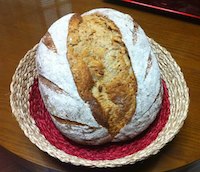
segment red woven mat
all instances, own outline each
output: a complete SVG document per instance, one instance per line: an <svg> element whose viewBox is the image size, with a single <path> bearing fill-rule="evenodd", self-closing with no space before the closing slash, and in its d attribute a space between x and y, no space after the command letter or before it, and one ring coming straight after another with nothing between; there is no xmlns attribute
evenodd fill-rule
<svg viewBox="0 0 200 172"><path fill-rule="evenodd" d="M143 149L156 139L159 133L165 125L168 119L170 112L170 107L169 109L170 104L169 100L168 91L165 83L163 80L164 95L161 109L156 119L150 126L150 127L137 137L130 141L121 143L111 143L99 146L85 146L77 144L62 135L53 123L48 112L45 107L38 88L38 80L36 79L33 84L30 92L30 96L29 100L30 104L30 114L33 118L35 120L36 124L40 131L50 143L59 149L62 150L68 154L87 159L92 160L111 160L121 158L135 153Z"/></svg>

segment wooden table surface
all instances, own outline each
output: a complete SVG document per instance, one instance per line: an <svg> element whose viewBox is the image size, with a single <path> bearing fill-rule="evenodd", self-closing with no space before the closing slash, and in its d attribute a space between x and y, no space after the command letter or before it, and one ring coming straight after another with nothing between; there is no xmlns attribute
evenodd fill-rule
<svg viewBox="0 0 200 172"><path fill-rule="evenodd" d="M156 155L134 165L131 165L120 168L105 170L108 171L121 171L125 170L146 171L150 171L155 172L168 170L180 166L184 165L200 158L200 26L191 22L176 19L163 15L148 12L143 10L137 10L134 8L127 7L105 1L99 0L92 1L76 0L69 1L67 0L32 0L26 1L20 0L16 1L10 0L5 1L0 1L0 145L22 158L39 165L64 171L81 171L83 170L94 171L94 170L62 163L41 151L26 138L11 112L9 101L9 97L10 93L9 88L12 76L20 60L28 50L32 48L40 39L47 29L55 20L72 11L80 13L94 8L103 7L111 7L131 15L142 27L148 36L152 38L157 42L168 49L181 68L186 80L188 86L190 90L190 103L188 116L183 127L176 137L168 144Z"/></svg>

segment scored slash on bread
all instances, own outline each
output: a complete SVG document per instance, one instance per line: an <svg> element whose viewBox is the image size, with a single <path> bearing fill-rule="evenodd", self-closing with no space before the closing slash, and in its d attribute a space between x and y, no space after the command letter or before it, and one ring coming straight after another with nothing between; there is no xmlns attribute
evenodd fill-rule
<svg viewBox="0 0 200 172"><path fill-rule="evenodd" d="M94 117L99 124L108 129L109 133L114 137L119 131L123 127L129 122L133 115L135 110L136 82L124 44L122 41L120 32L113 22L102 16L94 15L88 15L81 17L76 14L71 19L69 24L68 41L67 43L68 47L67 57L71 68L78 91L82 99L89 104Z"/></svg>
<svg viewBox="0 0 200 172"><path fill-rule="evenodd" d="M56 53L57 53L57 50L55 45L49 32L47 32L43 37L41 41L46 45L46 47Z"/></svg>
<svg viewBox="0 0 200 172"><path fill-rule="evenodd" d="M36 61L39 77L39 86L42 98L48 111L49 111L55 124L62 133L71 139L83 144L99 144L111 141L120 141L135 137L149 126L155 118L160 108L162 100L162 89L159 68L156 59L145 34L141 28L129 15L110 9L104 9L92 10L81 15L75 14L68 14L57 21L51 26L46 34L41 40L38 48Z"/></svg>

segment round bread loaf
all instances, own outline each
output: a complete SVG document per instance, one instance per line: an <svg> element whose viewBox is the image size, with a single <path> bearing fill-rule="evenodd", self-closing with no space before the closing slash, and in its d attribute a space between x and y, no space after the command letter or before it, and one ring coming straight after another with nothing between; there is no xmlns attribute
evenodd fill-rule
<svg viewBox="0 0 200 172"><path fill-rule="evenodd" d="M55 22L41 40L38 47L36 62L38 73L40 92L45 105L50 114L55 125L65 136L81 144L87 144L96 145L108 142L116 142L131 139L146 129L154 120L160 108L162 100L162 88L159 67L154 54L152 51L146 35L139 25L128 15L112 9L103 8L92 10L81 15L74 13L66 15Z"/></svg>

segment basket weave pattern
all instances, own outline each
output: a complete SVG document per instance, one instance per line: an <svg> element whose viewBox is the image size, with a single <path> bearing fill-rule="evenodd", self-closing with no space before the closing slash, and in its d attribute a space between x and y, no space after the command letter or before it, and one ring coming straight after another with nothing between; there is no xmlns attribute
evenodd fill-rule
<svg viewBox="0 0 200 172"><path fill-rule="evenodd" d="M151 39L149 39L153 50L157 55L158 60L161 71L161 77L166 83L168 90L170 105L170 114L167 122L165 126L154 141L144 149L133 154L126 156L122 158L111 160L102 160L94 161L77 157L72 155L70 155L50 144L48 140L41 134L39 129L36 124L35 120L30 116L29 109L29 95L31 87L34 83L34 79L37 78L37 74L35 64L35 58L37 47L37 45L27 53L24 57L20 62L13 76L12 81L10 88L11 92L10 101L12 111L16 118L21 128L29 139L33 143L43 151L47 152L50 155L64 162L69 162L75 165L81 165L93 167L112 167L121 166L127 164L132 164L138 161L146 158L151 155L156 154L167 142L171 141L178 132L182 126L187 115L188 108L189 102L189 98L188 89L182 73L179 67L171 56L169 52L164 48Z"/></svg>
<svg viewBox="0 0 200 172"><path fill-rule="evenodd" d="M125 142L109 143L97 146L86 146L78 144L64 136L60 132L53 123L49 113L45 107L43 100L42 100L38 86L38 81L36 78L31 88L30 93L29 99L30 107L29 105L30 116L35 120L36 124L40 131L42 135L44 135L47 140L58 149L62 150L67 154L90 160L112 160L122 158L126 156L131 155L139 151L144 149L155 140L160 132L163 128L167 122L170 114L170 106L168 92L166 85L164 81L162 82L163 88L163 99L161 108L156 118L152 124L143 132L135 138Z"/></svg>

